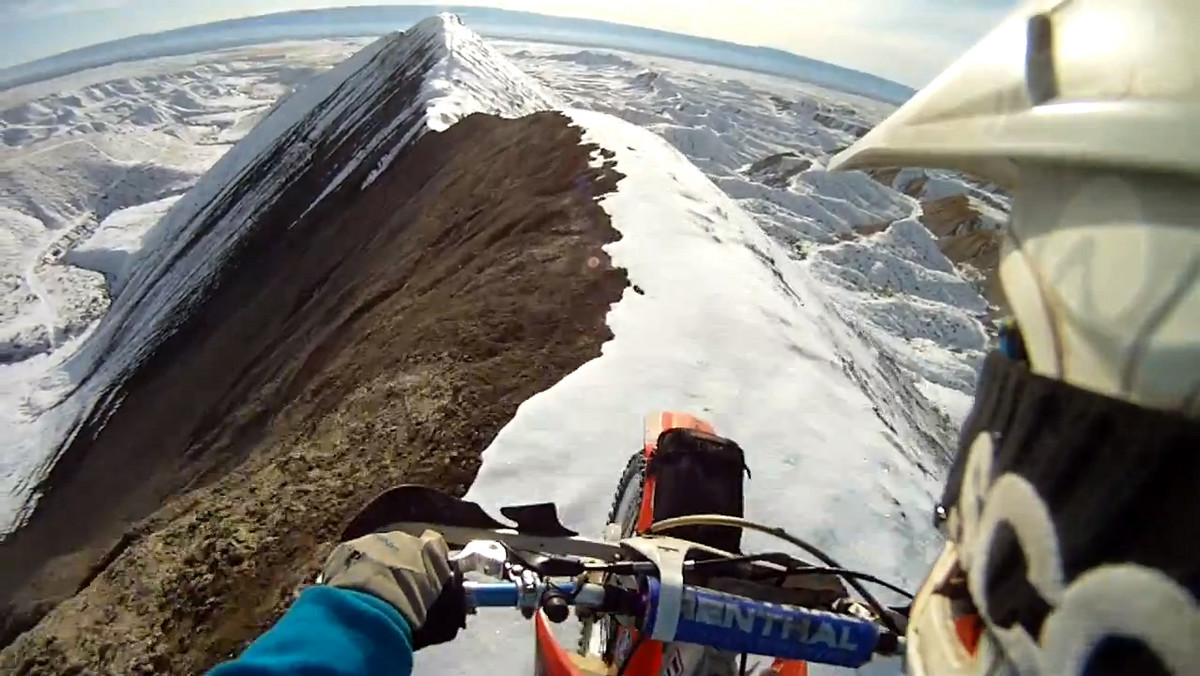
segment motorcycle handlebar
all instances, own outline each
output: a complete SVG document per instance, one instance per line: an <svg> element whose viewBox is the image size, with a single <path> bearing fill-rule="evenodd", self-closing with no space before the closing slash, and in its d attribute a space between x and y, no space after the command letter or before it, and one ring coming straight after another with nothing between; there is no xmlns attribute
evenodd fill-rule
<svg viewBox="0 0 1200 676"><path fill-rule="evenodd" d="M723 650L802 660L853 668L869 662L873 653L893 654L897 647L894 640L885 640L879 624L862 618L783 604L761 602L700 587L684 585L681 605L669 635L655 638L710 646ZM549 592L571 605L600 608L606 599L606 587L589 583L539 584L523 588L514 582L467 582L463 586L472 607L510 607L537 608L544 595ZM638 614L641 629L652 636L660 599L657 581L651 580L650 587L642 597ZM560 606L563 618L567 609Z"/></svg>

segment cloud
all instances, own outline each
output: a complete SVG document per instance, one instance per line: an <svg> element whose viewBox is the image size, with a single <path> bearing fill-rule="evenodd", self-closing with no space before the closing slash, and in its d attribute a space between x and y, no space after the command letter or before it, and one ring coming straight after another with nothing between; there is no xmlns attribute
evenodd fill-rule
<svg viewBox="0 0 1200 676"><path fill-rule="evenodd" d="M700 3L693 0L608 0L602 3L585 3L563 0L477 0L481 3L539 12L615 21L755 45L769 46L887 77L918 88L928 82L999 22L1020 0L709 0Z"/></svg>
<svg viewBox="0 0 1200 676"><path fill-rule="evenodd" d="M769 46L872 73L918 87L928 82L1001 19L1020 0L606 0L600 3L571 0L391 0L405 4L448 5L482 5L631 24L753 45ZM20 61L137 32L147 32L247 15L316 7L391 3L386 0L0 0L7 27L22 50L10 45L10 58ZM39 36L27 35L22 26L40 29Z"/></svg>
<svg viewBox="0 0 1200 676"><path fill-rule="evenodd" d="M993 28L1018 4L1020 0L842 0L836 4L796 2L790 20L780 21L761 30L765 38L769 36L771 45L804 55L879 75L916 87L925 85Z"/></svg>
<svg viewBox="0 0 1200 676"><path fill-rule="evenodd" d="M927 83L998 22L1019 0L701 0L607 0L603 2L579 2L575 0L459 0L458 4L481 4L549 14L605 20L748 44L773 47L876 74L916 87ZM408 0L417 3L435 4L427 0Z"/></svg>
<svg viewBox="0 0 1200 676"><path fill-rule="evenodd" d="M43 18L59 15L90 11L116 8L128 5L131 0L7 0L3 5L10 13L10 19L27 20Z"/></svg>

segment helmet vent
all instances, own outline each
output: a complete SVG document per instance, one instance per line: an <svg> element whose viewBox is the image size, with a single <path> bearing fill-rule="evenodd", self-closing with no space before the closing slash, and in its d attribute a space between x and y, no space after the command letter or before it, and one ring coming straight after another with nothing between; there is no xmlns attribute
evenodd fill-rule
<svg viewBox="0 0 1200 676"><path fill-rule="evenodd" d="M1053 24L1049 15L1037 14L1030 18L1027 27L1027 40L1025 72L1026 92L1031 104L1035 106L1040 105L1057 97L1059 93L1058 79L1055 68L1053 48Z"/></svg>

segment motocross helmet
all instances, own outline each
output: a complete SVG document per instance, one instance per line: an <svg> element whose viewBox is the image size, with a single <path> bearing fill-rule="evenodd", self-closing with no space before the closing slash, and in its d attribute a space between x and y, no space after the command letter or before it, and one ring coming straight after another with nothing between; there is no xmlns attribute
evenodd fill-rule
<svg viewBox="0 0 1200 676"><path fill-rule="evenodd" d="M1025 3L955 64L831 164L831 169L920 166L964 171L1012 190L1013 206L1002 244L999 277L1016 323L1001 330L1000 347L986 358L935 519L948 540L911 609L905 667L914 675L995 674L1200 674L1200 318L1200 3L1196 0L1041 0Z"/></svg>

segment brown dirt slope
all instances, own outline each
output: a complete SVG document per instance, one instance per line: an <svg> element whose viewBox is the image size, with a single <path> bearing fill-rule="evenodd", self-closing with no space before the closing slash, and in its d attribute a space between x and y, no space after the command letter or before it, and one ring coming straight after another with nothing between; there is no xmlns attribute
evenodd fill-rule
<svg viewBox="0 0 1200 676"><path fill-rule="evenodd" d="M951 261L960 266L968 265L983 276L977 282L980 291L987 301L997 309L994 314L999 317L1008 314L1008 307L999 278L998 267L1004 231L980 228L980 214L972 205L966 195L961 194L922 202L922 213L920 220L938 240L941 250Z"/></svg>
<svg viewBox="0 0 1200 676"><path fill-rule="evenodd" d="M557 113L540 113L516 121L476 115L417 142L368 191L247 252L175 339L163 345L125 394L125 400L69 472L45 495L27 532L0 547L10 585L9 636L50 612L0 652L0 673L197 673L236 651L270 624L327 553L343 521L370 496L398 482L416 482L462 492L478 470L479 454L523 401L596 355L609 334L603 319L627 283L600 248L618 236L593 198L613 188L620 177L612 168L589 169L590 147L580 146L580 132ZM131 476L167 490L165 501L150 494L106 492L104 487L129 485ZM67 547L54 539L55 531L70 535ZM146 429L167 431L157 439Z"/></svg>
<svg viewBox="0 0 1200 676"><path fill-rule="evenodd" d="M330 94L303 113L296 109L273 122L277 108L196 185L188 197L206 195L209 203L171 212L178 222L174 241L162 251L163 259L147 269L155 277L127 290L82 349L81 355L119 354L132 348L123 341L137 341L149 357L104 386L125 411L110 421L103 405L90 412L38 488L44 494L26 526L0 543L0 648L45 608L75 591L100 561L120 551L127 523L144 518L199 476L226 469L244 457L250 439L290 393L278 383L281 365L294 364L307 348L302 341L283 340L292 314L322 280L321 274L346 253L344 242L306 260L304 249L321 240L332 216L346 210L358 196L357 189L384 153L425 122L414 103L438 50L412 32L383 37L371 61L350 72L331 70L310 83L319 90L337 83ZM75 370L85 382L102 378L99 359L83 357ZM192 304L171 288L189 274L199 303ZM278 288L267 291L263 266L279 260ZM346 179L311 212L312 201L348 168ZM293 308L287 312L268 311L260 317L245 317L265 303ZM257 409L239 412L239 407L256 398ZM209 266L221 266L209 280ZM229 257L213 260L218 249ZM294 288L282 280L293 274Z"/></svg>

